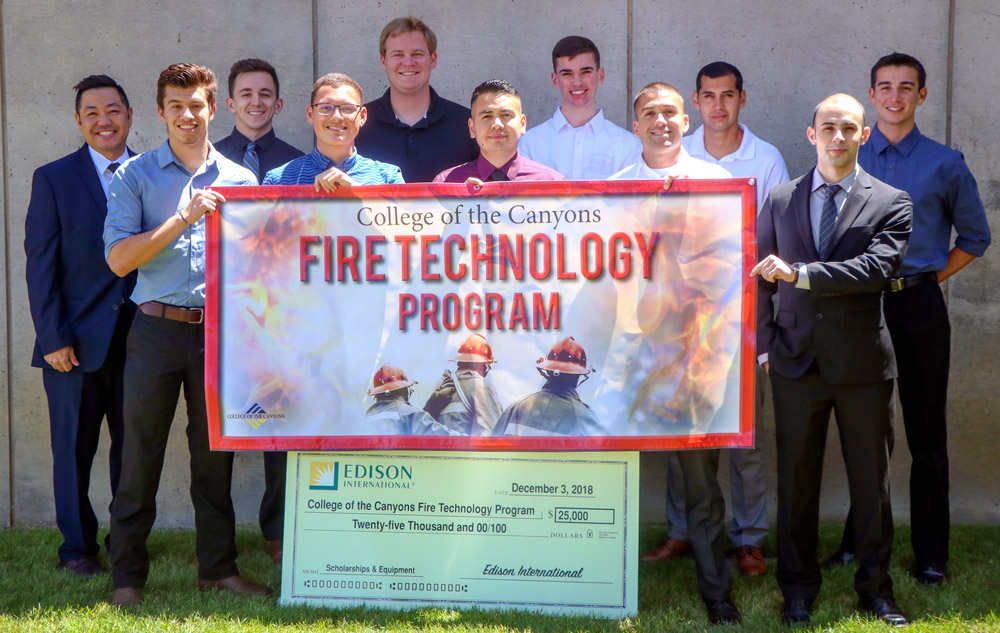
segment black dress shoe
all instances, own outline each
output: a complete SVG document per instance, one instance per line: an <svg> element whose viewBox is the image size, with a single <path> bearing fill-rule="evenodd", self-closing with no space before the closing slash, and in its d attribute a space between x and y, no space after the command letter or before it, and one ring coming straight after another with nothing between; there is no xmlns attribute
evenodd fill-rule
<svg viewBox="0 0 1000 633"><path fill-rule="evenodd" d="M868 595L864 595L859 598L859 609L877 617L888 625L897 628L908 626L909 622L907 618L899 606L891 599Z"/></svg>
<svg viewBox="0 0 1000 633"><path fill-rule="evenodd" d="M942 566L931 564L915 567L912 573L915 579L924 586L941 586L946 578L946 569Z"/></svg>
<svg viewBox="0 0 1000 633"><path fill-rule="evenodd" d="M808 625L811 620L811 603L803 599L794 599L785 601L781 614L781 622L786 625L791 626L797 626Z"/></svg>
<svg viewBox="0 0 1000 633"><path fill-rule="evenodd" d="M106 572L96 561L86 558L64 561L59 561L58 567L66 570L81 578L89 579Z"/></svg>
<svg viewBox="0 0 1000 633"><path fill-rule="evenodd" d="M706 601L707 613L710 623L714 625L736 625L741 624L741 615L739 611L731 600L722 600L718 601Z"/></svg>
<svg viewBox="0 0 1000 633"><path fill-rule="evenodd" d="M826 559L820 564L821 569L825 571L833 569L844 565L850 563L856 562L856 557L854 553L839 549Z"/></svg>

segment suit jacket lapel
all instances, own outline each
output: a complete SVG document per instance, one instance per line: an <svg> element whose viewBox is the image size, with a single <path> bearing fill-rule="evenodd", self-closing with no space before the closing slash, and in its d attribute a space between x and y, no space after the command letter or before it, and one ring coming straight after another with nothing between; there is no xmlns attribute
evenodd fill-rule
<svg viewBox="0 0 1000 633"><path fill-rule="evenodd" d="M107 200L93 161L90 156L88 146L85 144L76 154L77 162L76 166L78 174L85 185L87 190L99 208L106 208Z"/></svg>
<svg viewBox="0 0 1000 633"><path fill-rule="evenodd" d="M831 239L829 252L833 252L849 227L853 225L869 199L871 195L871 187L870 176L859 168L855 182L841 211L838 216Z"/></svg>
<svg viewBox="0 0 1000 633"><path fill-rule="evenodd" d="M814 242L810 214L810 198L812 178L812 172L808 172L801 180L792 195L791 208L795 210L798 231L801 239L805 245L812 261L818 261L820 257Z"/></svg>

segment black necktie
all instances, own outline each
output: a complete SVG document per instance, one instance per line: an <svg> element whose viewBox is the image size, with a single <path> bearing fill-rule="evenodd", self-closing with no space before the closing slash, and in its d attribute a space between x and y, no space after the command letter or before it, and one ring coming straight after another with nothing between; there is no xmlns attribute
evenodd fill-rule
<svg viewBox="0 0 1000 633"><path fill-rule="evenodd" d="M835 184L834 185L824 184L825 192L825 198L820 219L819 238L819 252L821 259L825 260L829 255L829 251L830 244L837 218L837 209L834 197L841 187Z"/></svg>
<svg viewBox="0 0 1000 633"><path fill-rule="evenodd" d="M108 165L107 170L108 171L113 175L117 170L120 166L120 163L116 162L113 162Z"/></svg>
<svg viewBox="0 0 1000 633"><path fill-rule="evenodd" d="M254 175L256 179L260 182L259 173L260 167L258 155L255 150L256 146L256 142L250 142L247 146L243 159L243 163Z"/></svg>
<svg viewBox="0 0 1000 633"><path fill-rule="evenodd" d="M508 181L510 180L506 173L499 169L495 169L493 173L490 176L489 181Z"/></svg>

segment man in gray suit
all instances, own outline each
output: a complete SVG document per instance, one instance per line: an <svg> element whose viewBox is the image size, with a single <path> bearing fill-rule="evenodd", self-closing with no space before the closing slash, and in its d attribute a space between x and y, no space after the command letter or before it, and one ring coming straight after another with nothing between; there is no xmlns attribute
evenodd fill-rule
<svg viewBox="0 0 1000 633"><path fill-rule="evenodd" d="M854 580L860 609L898 627L908 620L895 602L888 570L893 533L888 477L892 382L897 374L891 341L882 313L882 291L900 267L911 225L912 205L908 195L871 177L857 165L858 150L870 134L860 102L842 93L821 101L806 136L817 149L817 166L804 176L773 188L758 219L758 253L763 258L750 273L760 275L757 308L757 349L771 379L776 419L778 471L778 561L776 577L785 599L781 620L788 624L806 624L821 583L816 547L821 475L830 411L835 410L849 484L860 567ZM777 313L773 308L772 295L779 293Z"/></svg>

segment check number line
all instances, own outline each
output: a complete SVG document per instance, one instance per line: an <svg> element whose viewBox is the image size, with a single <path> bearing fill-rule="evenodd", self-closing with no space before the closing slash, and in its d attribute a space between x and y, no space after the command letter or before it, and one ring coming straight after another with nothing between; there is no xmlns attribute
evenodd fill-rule
<svg viewBox="0 0 1000 633"><path fill-rule="evenodd" d="M608 581L585 581L563 580L528 579L519 577L515 578L491 578L469 577L461 577L460 580L475 581L502 582L514 582L523 583L527 582L540 583L571 584L598 585L611 585L615 583Z"/></svg>

